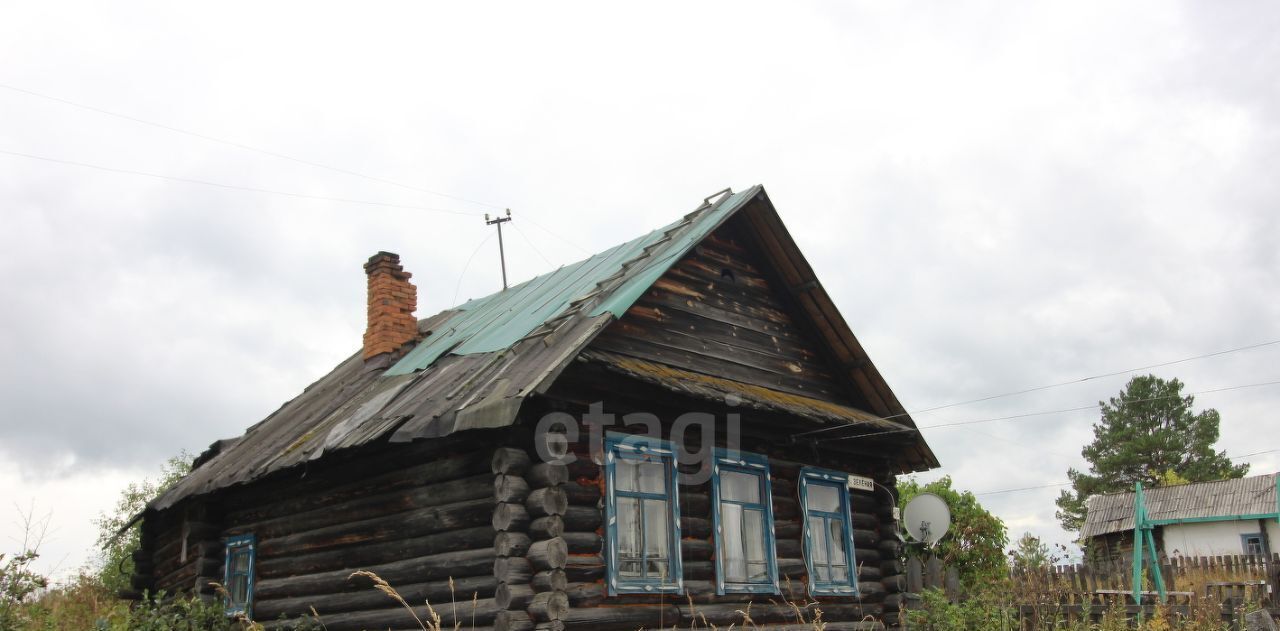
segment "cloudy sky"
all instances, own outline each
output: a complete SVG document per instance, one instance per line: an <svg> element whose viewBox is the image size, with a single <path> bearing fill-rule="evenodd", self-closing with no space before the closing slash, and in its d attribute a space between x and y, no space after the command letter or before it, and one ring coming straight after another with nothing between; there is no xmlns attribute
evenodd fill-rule
<svg viewBox="0 0 1280 631"><path fill-rule="evenodd" d="M410 3L5 3L0 19L0 552L16 549L22 515L48 519L44 569L66 573L88 558L94 533L89 519L111 505L124 483L154 475L166 458L242 432L356 349L363 329L363 259L379 249L399 252L419 285L421 314L498 289L497 249L480 215L510 206L516 219L507 241L513 276L524 279L673 220L719 189L762 183L871 356L909 409L919 409L1280 339L1280 7L1271 2L654 3L627 8L596 3L469 4L462 9ZM948 475L975 493L1058 483L1079 458L1096 413L1074 412L926 432ZM1234 456L1280 448L1280 385L1202 394L1196 403L1223 412L1222 447ZM1083 406L1118 393L1127 374L915 416L924 425ZM1280 380L1279 344L1155 369L1197 392ZM1055 488L982 496L1011 528L1066 542L1053 517ZM1280 451L1242 457L1260 473L1280 469Z"/></svg>

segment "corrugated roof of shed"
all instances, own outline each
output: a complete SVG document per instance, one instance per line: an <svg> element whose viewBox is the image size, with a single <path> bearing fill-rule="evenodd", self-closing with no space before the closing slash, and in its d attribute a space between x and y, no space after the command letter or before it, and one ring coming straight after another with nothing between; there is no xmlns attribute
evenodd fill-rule
<svg viewBox="0 0 1280 631"><path fill-rule="evenodd" d="M1143 489L1149 519L1156 520L1275 514L1280 510L1277 501L1277 473L1243 478ZM1111 533L1134 530L1134 492L1093 496L1088 499L1086 521L1081 530L1081 535L1084 539Z"/></svg>

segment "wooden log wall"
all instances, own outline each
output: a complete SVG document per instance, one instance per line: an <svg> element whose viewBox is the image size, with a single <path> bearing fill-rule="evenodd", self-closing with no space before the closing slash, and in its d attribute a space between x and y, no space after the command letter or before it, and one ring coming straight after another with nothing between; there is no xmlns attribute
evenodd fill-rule
<svg viewBox="0 0 1280 631"><path fill-rule="evenodd" d="M193 594L212 599L214 592L212 582L221 580L223 553L219 530L208 502L193 499L178 505L161 519L142 523L142 547L135 556L135 574L132 578L133 587L138 593ZM154 554L146 554L147 549L154 550Z"/></svg>
<svg viewBox="0 0 1280 631"><path fill-rule="evenodd" d="M697 486L681 485L679 493L685 595L628 594L611 597L607 595L603 529L603 467L593 462L586 438L567 447L576 459L570 466L537 462L524 475L531 489L524 506L530 515L528 559L532 567L531 592L518 592L529 599L525 616L513 613L499 618L494 631L585 629L596 631L628 631L642 626L647 628L744 625L740 611L750 602L753 621L771 624L800 624L791 605L782 604L777 595L715 594L715 550L709 482ZM809 597L798 489L800 461L770 458L777 553L782 595L811 616L818 606L833 629L883 628L882 623L862 624L869 617L896 624L906 588L893 521L893 498L881 488L874 493L850 492L861 597ZM892 490L893 476L882 474L875 479Z"/></svg>
<svg viewBox="0 0 1280 631"><path fill-rule="evenodd" d="M269 623L281 617L295 618L315 608L329 631L381 628L413 628L416 623L401 605L373 587L370 578L348 578L359 569L375 573L395 588L425 621L429 602L448 628L456 622L482 630L492 627L498 613L494 520L512 491L495 482L494 436L443 439L405 446L383 446L366 457L308 472L304 477L284 476L241 487L233 487L185 508L179 506L144 521L144 531L150 539L150 573L137 581L172 593L200 587L211 595L210 581L223 582L223 540L231 535L252 534L257 538L253 599L254 619ZM179 554L186 520L187 560Z"/></svg>
<svg viewBox="0 0 1280 631"><path fill-rule="evenodd" d="M494 561L492 572L496 582L495 603L498 609L494 622L494 630L527 631L534 626L525 610L533 597L533 591L529 584L533 574L531 562L527 557L532 545L528 532L531 519L525 504L530 494L530 483L524 478L531 465L531 458L524 449L505 447L494 451L491 468L496 503L492 518Z"/></svg>

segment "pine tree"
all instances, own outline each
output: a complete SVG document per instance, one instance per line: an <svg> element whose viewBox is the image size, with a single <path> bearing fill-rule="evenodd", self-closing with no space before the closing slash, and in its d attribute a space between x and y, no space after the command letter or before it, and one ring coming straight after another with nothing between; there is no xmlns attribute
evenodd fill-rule
<svg viewBox="0 0 1280 631"><path fill-rule="evenodd" d="M1081 451L1090 466L1087 473L1071 468L1068 473L1073 489L1061 493L1057 501L1057 516L1067 530L1078 531L1085 521L1087 498L1092 495L1131 490L1137 481L1153 487L1167 481L1194 482L1243 477L1248 472L1248 464L1233 465L1224 452L1215 451L1214 447L1219 437L1220 415L1215 409L1193 412L1194 397L1182 395L1183 383L1176 379L1166 381L1153 375L1133 377L1118 396L1100 404L1102 412L1100 421L1093 426L1094 440Z"/></svg>

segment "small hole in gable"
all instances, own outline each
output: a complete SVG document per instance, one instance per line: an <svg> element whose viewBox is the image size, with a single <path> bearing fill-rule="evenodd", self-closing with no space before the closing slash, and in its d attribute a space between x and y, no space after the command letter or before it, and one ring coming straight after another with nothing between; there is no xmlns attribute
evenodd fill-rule
<svg viewBox="0 0 1280 631"><path fill-rule="evenodd" d="M736 283L736 276L732 269L726 268L722 268L720 274L721 280L730 283Z"/></svg>

